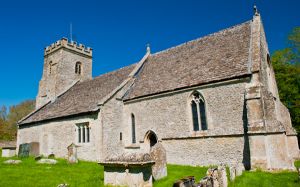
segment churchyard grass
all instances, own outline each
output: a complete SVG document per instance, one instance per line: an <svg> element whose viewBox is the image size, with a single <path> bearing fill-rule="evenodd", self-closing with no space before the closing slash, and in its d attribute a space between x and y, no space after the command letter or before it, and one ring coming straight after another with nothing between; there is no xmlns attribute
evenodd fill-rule
<svg viewBox="0 0 300 187"><path fill-rule="evenodd" d="M172 165L168 165L167 168L168 176L164 178L154 182L154 187L172 187L172 186L175 181L185 177L192 176L194 176L196 180L197 181L198 181L203 177L206 175L207 167L200 167L184 166Z"/></svg>
<svg viewBox="0 0 300 187"><path fill-rule="evenodd" d="M230 183L230 185L228 186L235 187L248 187L252 186L267 187L299 187L300 185L300 181L297 172L291 172L287 171L279 172L272 172L254 171L256 172L250 171L246 171L240 176L235 179L234 183Z"/></svg>
<svg viewBox="0 0 300 187"><path fill-rule="evenodd" d="M11 159L19 159L17 158L0 158L0 186L16 186L25 187L29 186L40 187L54 187L65 182L71 186L83 186L92 187L103 186L103 167L94 162L81 161L77 164L70 165L63 159L57 159L58 163L55 165L51 165L37 164L33 157L26 158L22 158L22 163L17 165L9 165L2 163L6 160ZM259 171L245 171L242 176L237 177L234 183L229 182L229 186L234 187L259 186L264 187L270 187L268 186L276 187L287 186L292 187L300 186L300 181L296 172L290 172L286 171L282 172L274 172L274 173ZM168 177L159 180L154 182L154 187L171 187L174 181L187 176L195 176L197 182L204 176L208 168L204 167L181 166L175 165L168 165ZM300 166L300 161L296 161L294 165ZM1 148L0 150L0 156L1 154Z"/></svg>
<svg viewBox="0 0 300 187"><path fill-rule="evenodd" d="M77 164L67 164L66 160L61 159L57 159L58 163L54 165L42 164L37 164L34 158L25 158L21 159L23 163L16 165L10 165L2 163L8 158L0 158L0 186L35 187L55 187L59 184L66 183L71 186L103 186L103 167L100 167L97 163L93 162L87 162L81 161ZM18 159L16 158L9 158L12 159Z"/></svg>

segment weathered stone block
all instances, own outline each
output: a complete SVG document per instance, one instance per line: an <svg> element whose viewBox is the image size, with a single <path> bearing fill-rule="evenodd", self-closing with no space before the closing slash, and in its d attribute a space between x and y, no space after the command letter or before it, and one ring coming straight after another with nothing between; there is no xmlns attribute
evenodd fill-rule
<svg viewBox="0 0 300 187"><path fill-rule="evenodd" d="M2 157L12 157L16 155L16 147L3 147L2 150Z"/></svg>
<svg viewBox="0 0 300 187"><path fill-rule="evenodd" d="M72 144L68 146L68 162L71 163L78 163L77 152L77 147L73 142Z"/></svg>
<svg viewBox="0 0 300 187"><path fill-rule="evenodd" d="M167 164L166 155L166 151L161 143L156 143L151 149L150 154L151 158L155 163L152 167L152 174L154 179L157 180L158 180L166 176L167 176Z"/></svg>

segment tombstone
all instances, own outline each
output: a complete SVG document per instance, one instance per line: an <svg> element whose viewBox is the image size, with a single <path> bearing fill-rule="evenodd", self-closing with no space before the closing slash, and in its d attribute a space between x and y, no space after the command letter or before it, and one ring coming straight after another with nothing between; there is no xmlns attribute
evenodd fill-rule
<svg viewBox="0 0 300 187"><path fill-rule="evenodd" d="M234 181L234 180L236 176L236 168L234 166L230 166L229 170L230 174L230 181Z"/></svg>
<svg viewBox="0 0 300 187"><path fill-rule="evenodd" d="M227 187L228 185L228 181L226 171L226 167L224 165L220 165L219 167L218 165L218 175L219 179L218 177L219 185L221 187Z"/></svg>
<svg viewBox="0 0 300 187"><path fill-rule="evenodd" d="M77 146L73 143L71 144L67 147L68 151L68 163L78 163L77 152L77 147L79 146Z"/></svg>
<svg viewBox="0 0 300 187"><path fill-rule="evenodd" d="M55 158L55 154L52 153L48 155L48 158L51 159Z"/></svg>
<svg viewBox="0 0 300 187"><path fill-rule="evenodd" d="M173 182L173 187L193 187L195 183L195 179L194 176L188 176L190 177L186 177L177 181L174 183Z"/></svg>
<svg viewBox="0 0 300 187"><path fill-rule="evenodd" d="M35 161L41 160L42 159L42 155L39 155L35 157Z"/></svg>
<svg viewBox="0 0 300 187"><path fill-rule="evenodd" d="M154 179L157 180L162 178L166 176L167 176L167 164L166 155L166 151L161 143L156 143L155 145L151 147L150 154L151 158L155 163L152 167L152 174Z"/></svg>
<svg viewBox="0 0 300 187"><path fill-rule="evenodd" d="M238 176L242 175L243 171L245 171L245 168L243 163L238 163L236 167L236 176Z"/></svg>
<svg viewBox="0 0 300 187"><path fill-rule="evenodd" d="M19 148L18 157L28 157L29 156L29 152L30 146L28 143L23 143L25 144L20 144Z"/></svg>
<svg viewBox="0 0 300 187"><path fill-rule="evenodd" d="M18 156L20 157L37 156L39 155L39 143L37 142L30 142L32 143L28 143L20 144L19 149Z"/></svg>
<svg viewBox="0 0 300 187"><path fill-rule="evenodd" d="M40 154L39 147L39 142L30 142L29 145L29 155L32 156L38 156Z"/></svg>
<svg viewBox="0 0 300 187"><path fill-rule="evenodd" d="M7 160L3 162L5 163L3 164L19 164L23 161L19 160Z"/></svg>

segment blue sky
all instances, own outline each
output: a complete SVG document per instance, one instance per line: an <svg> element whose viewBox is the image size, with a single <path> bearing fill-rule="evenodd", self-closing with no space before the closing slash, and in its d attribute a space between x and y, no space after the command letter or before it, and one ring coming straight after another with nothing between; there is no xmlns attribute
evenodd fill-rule
<svg viewBox="0 0 300 187"><path fill-rule="evenodd" d="M156 52L182 43L217 31L251 19L253 14L253 3L257 5L263 20L269 46L270 52L286 47L286 37L293 27L300 26L300 1L294 0L287 0L283 1L275 0L212 0L208 1L196 0L141 0L99 1L93 0L70 1L56 0L46 1L38 0L16 1L12 0L1 2L0 10L0 65L0 78L1 82L0 93L0 104L9 106L20 102L26 99L34 99L37 93L39 81L42 75L44 47L63 37L69 37L69 26L71 21L73 25L73 34L77 41L93 48L93 77L136 62L144 55L147 43L150 43L152 52Z"/></svg>

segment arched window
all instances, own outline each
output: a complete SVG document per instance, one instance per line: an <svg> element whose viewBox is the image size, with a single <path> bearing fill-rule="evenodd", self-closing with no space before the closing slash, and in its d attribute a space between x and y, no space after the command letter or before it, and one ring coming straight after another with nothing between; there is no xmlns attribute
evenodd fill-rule
<svg viewBox="0 0 300 187"><path fill-rule="evenodd" d="M135 124L135 118L134 114L131 114L131 123L132 137L132 143L135 144L136 143L136 139Z"/></svg>
<svg viewBox="0 0 300 187"><path fill-rule="evenodd" d="M192 94L191 105L192 116L193 122L193 130L196 131L202 130L206 130L209 128L207 127L206 114L205 103L203 98L200 94L199 92L195 92ZM200 128L201 126L201 130Z"/></svg>
<svg viewBox="0 0 300 187"><path fill-rule="evenodd" d="M75 74L76 74L80 75L81 73L81 62L76 62L75 69Z"/></svg>

